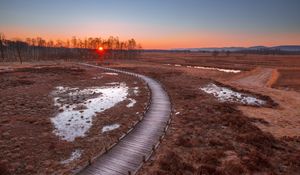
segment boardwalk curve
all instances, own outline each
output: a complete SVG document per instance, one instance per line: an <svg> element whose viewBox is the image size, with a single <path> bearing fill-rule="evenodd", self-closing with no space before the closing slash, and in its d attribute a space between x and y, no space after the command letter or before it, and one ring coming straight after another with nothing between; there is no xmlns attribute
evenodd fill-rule
<svg viewBox="0 0 300 175"><path fill-rule="evenodd" d="M144 162L146 160L150 157L153 151L158 144L165 131L169 121L170 121L171 108L171 104L169 98L167 94L160 84L155 80L146 76L125 71L88 64L82 63L80 64L82 65L99 68L105 70L126 74L138 77L147 83L151 92L151 102L148 110L145 114L143 119L134 127L134 129L118 142L115 146L95 160L92 164L88 166L77 174L84 175L117 175L134 174L140 169Z"/></svg>

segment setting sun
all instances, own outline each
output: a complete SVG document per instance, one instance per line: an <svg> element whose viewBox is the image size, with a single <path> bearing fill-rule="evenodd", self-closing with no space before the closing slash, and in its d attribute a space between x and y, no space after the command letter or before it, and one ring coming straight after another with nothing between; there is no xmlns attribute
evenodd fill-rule
<svg viewBox="0 0 300 175"><path fill-rule="evenodd" d="M103 47L99 47L98 49L99 51L103 51L104 50Z"/></svg>

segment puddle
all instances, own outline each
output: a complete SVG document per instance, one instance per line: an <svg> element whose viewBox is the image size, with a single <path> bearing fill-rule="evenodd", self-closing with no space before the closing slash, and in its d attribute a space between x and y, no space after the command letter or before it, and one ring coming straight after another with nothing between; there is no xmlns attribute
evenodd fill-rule
<svg viewBox="0 0 300 175"><path fill-rule="evenodd" d="M120 125L118 124L111 124L113 125L108 125L103 127L102 129L102 133L103 133L114 130L120 127Z"/></svg>
<svg viewBox="0 0 300 175"><path fill-rule="evenodd" d="M102 76L98 76L91 78L94 80L98 79L102 79L104 77Z"/></svg>
<svg viewBox="0 0 300 175"><path fill-rule="evenodd" d="M133 90L134 94L137 95L138 95L139 91L139 87L134 87Z"/></svg>
<svg viewBox="0 0 300 175"><path fill-rule="evenodd" d="M132 107L136 104L136 100L134 99L130 98L127 100L131 100L129 101L131 102L126 105L128 108Z"/></svg>
<svg viewBox="0 0 300 175"><path fill-rule="evenodd" d="M240 73L241 71L240 70L226 69L217 68L211 67L196 66L193 67L197 69L211 70L215 70L228 73Z"/></svg>
<svg viewBox="0 0 300 175"><path fill-rule="evenodd" d="M190 68L200 69L207 70L213 70L229 73L240 73L241 71L242 70L229 69L225 69L212 67L196 66L191 66L189 65L185 67ZM176 67L180 67L183 65L177 64L173 65ZM169 65L169 66L172 64L163 64L165 65Z"/></svg>
<svg viewBox="0 0 300 175"><path fill-rule="evenodd" d="M118 75L118 73L106 72L102 74L111 75Z"/></svg>
<svg viewBox="0 0 300 175"><path fill-rule="evenodd" d="M106 85L119 85L121 83L117 82L113 82L109 83L106 83Z"/></svg>
<svg viewBox="0 0 300 175"><path fill-rule="evenodd" d="M78 149L74 151L71 153L71 154L70 158L67 159L60 162L62 164L67 164L75 160L80 158L82 153L82 151Z"/></svg>
<svg viewBox="0 0 300 175"><path fill-rule="evenodd" d="M224 102L228 102L226 101L233 102L238 102L243 104L259 106L266 104L266 101L258 99L248 94L244 93L240 93L232 90L228 88L218 86L212 83L202 88L199 88L203 91L209 94L211 94L215 96L219 101Z"/></svg>
<svg viewBox="0 0 300 175"><path fill-rule="evenodd" d="M70 141L74 141L78 137L84 137L86 132L89 130L92 125L92 120L96 113L101 112L114 106L118 103L126 99L128 94L128 88L125 83L120 83L119 85L113 86L92 87L81 90L77 88L62 87L62 86L57 87L53 93L54 97L54 105L59 107L59 113L55 117L51 118L52 123L53 123L55 128L54 133L58 136L63 140Z"/></svg>

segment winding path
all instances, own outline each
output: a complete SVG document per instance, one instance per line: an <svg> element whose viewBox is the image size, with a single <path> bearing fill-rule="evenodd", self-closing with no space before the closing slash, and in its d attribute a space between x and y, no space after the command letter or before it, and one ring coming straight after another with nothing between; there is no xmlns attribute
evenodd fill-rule
<svg viewBox="0 0 300 175"><path fill-rule="evenodd" d="M247 71L245 75L241 74L239 74L243 76L238 79L233 81L233 82L243 86L254 87L263 87L267 86L269 82L273 79L276 79L276 75L275 74L276 70L271 68L258 68L248 72Z"/></svg>
<svg viewBox="0 0 300 175"><path fill-rule="evenodd" d="M148 110L145 114L144 118L136 125L134 129L117 143L114 147L104 154L98 158L89 166L82 170L79 174L84 175L104 175L135 174L140 168L143 164L151 155L154 149L158 144L160 139L164 134L165 130L170 119L171 109L171 104L169 98L167 94L159 83L153 79L142 75L120 70L102 67L83 63L81 65L99 68L105 70L126 74L138 77L147 83L150 89L151 93L151 102Z"/></svg>

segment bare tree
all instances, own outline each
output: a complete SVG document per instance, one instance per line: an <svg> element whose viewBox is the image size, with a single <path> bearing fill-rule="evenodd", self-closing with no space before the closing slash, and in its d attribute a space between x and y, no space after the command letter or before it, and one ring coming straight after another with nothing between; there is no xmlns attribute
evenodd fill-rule
<svg viewBox="0 0 300 175"><path fill-rule="evenodd" d="M4 52L5 38L4 34L0 33L0 48L2 60L4 61Z"/></svg>
<svg viewBox="0 0 300 175"><path fill-rule="evenodd" d="M226 52L226 57L229 57L230 55L230 51L228 49Z"/></svg>
<svg viewBox="0 0 300 175"><path fill-rule="evenodd" d="M17 55L21 64L23 63L23 58L22 60L21 52L24 47L26 47L27 44L26 43L21 41L22 40L17 40L15 43L15 47Z"/></svg>
<svg viewBox="0 0 300 175"><path fill-rule="evenodd" d="M81 39L74 36L69 40L58 40L54 42L51 40L45 40L41 37L31 38L27 38L23 41L19 40L5 40L4 34L0 34L0 60L4 60L4 57L10 60L19 60L21 64L26 60L32 60L36 61L42 59L90 59L97 58L97 54L94 49L98 49L100 46L107 50L104 55L105 58L132 58L136 58L140 52L141 46L133 39L122 41L117 37L112 36L106 39L98 37L92 37Z"/></svg>
<svg viewBox="0 0 300 175"><path fill-rule="evenodd" d="M213 51L212 54L212 55L215 59L218 55L220 53L217 51Z"/></svg>

